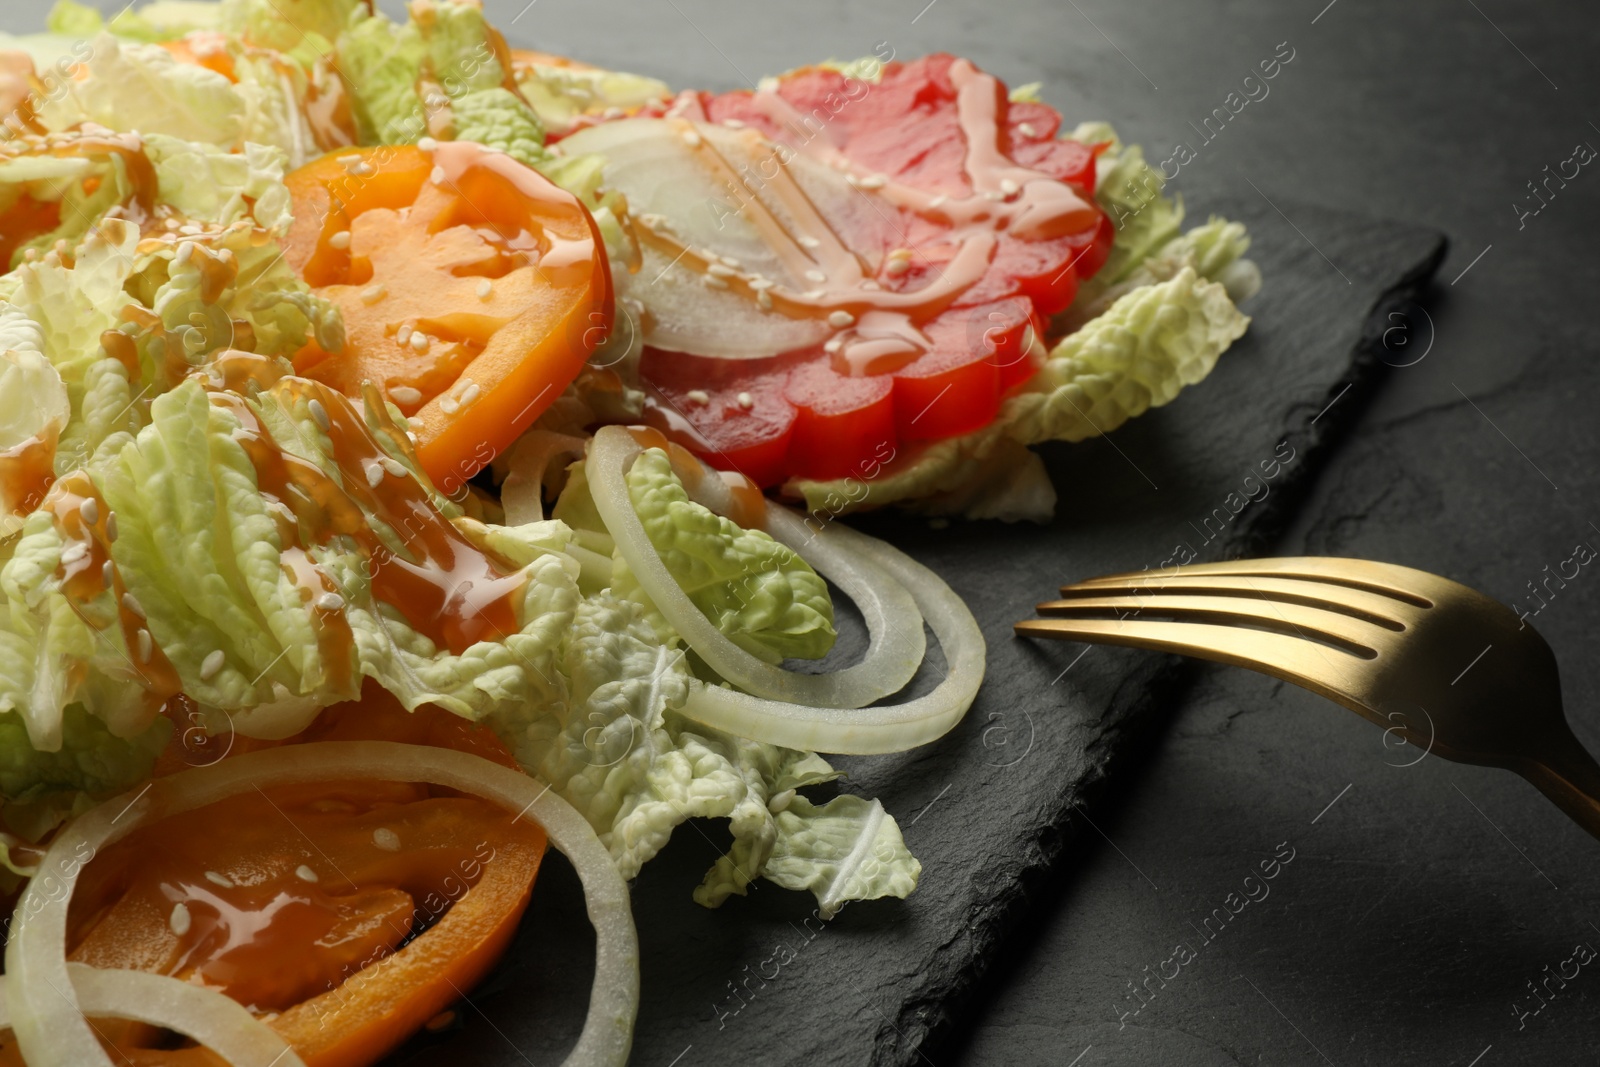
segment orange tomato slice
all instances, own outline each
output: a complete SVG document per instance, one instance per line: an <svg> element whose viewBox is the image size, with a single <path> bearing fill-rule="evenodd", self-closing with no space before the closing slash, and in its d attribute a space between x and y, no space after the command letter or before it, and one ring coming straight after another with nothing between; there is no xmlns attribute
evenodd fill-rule
<svg viewBox="0 0 1600 1067"><path fill-rule="evenodd" d="M296 218L284 248L287 259L316 291L340 307L348 334L344 351L329 354L313 344L296 356L296 370L354 397L369 380L410 419L422 465L440 488L451 494L513 441L563 392L610 329L613 307L611 280L601 236L579 200L507 155L464 141L434 147L394 146L340 151L301 168L288 177Z"/></svg>
<svg viewBox="0 0 1600 1067"><path fill-rule="evenodd" d="M477 798L412 784L355 782L255 790L144 828L108 849L85 868L69 914L70 958L101 967L143 969L205 983L262 1013L309 1067L366 1067L389 1053L483 978L510 944L526 907L547 841L541 827ZM516 762L489 730L431 706L410 714L382 690L370 685L360 701L328 709L307 732L287 742L378 739L459 749L514 767ZM222 1060L204 1048L170 1048L170 1036L143 1024L101 1020L95 1026L119 1063L172 1067L220 1067ZM8 1034L0 1036L0 1067L22 1063ZM166 758L161 770L179 770L180 759ZM178 903L185 907L183 922L172 919Z"/></svg>

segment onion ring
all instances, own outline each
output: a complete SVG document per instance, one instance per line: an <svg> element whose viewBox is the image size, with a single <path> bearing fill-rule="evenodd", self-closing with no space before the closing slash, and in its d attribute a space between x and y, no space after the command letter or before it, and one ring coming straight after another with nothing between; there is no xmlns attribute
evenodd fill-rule
<svg viewBox="0 0 1600 1067"><path fill-rule="evenodd" d="M572 862L584 887L588 913L596 933L596 967L588 1016L578 1042L564 1062L569 1067L621 1067L628 1059L639 996L638 944L627 886L591 826L576 810L535 779L477 756L451 750L381 741L329 742L287 746L245 754L151 783L135 795L116 798L74 819L56 836L19 902L6 956L5 1000L22 1053L32 1067L111 1067L74 994L65 951L68 906L80 871L99 851L147 822L194 809L260 786L357 779L424 782L469 792L539 821L552 844Z"/></svg>
<svg viewBox="0 0 1600 1067"><path fill-rule="evenodd" d="M690 719L745 738L799 750L858 755L895 753L933 741L949 731L962 719L975 698L984 676L987 644L967 605L933 572L891 546L840 524L831 532L841 548L871 561L910 591L943 648L947 664L947 675L932 692L901 704L854 709L815 708L761 698L695 682L680 713ZM804 528L800 520L789 513L786 520Z"/></svg>
<svg viewBox="0 0 1600 1067"><path fill-rule="evenodd" d="M236 1067L305 1067L304 1063L283 1038L239 1004L220 992L162 975L133 970L101 969L78 963L69 963L66 970L84 1016L128 1019L168 1029L183 1034L216 1053ZM5 978L0 976L0 1029L12 1027L3 992Z"/></svg>
<svg viewBox="0 0 1600 1067"><path fill-rule="evenodd" d="M861 662L829 674L803 674L764 662L723 635L676 582L650 541L634 508L626 482L626 469L644 449L624 427L602 427L591 442L586 470L595 505L635 578L668 622L716 673L753 695L818 708L860 708L900 690L913 676L927 651L917 601L907 589L862 553L845 552L829 530L812 531L788 510L768 501L766 516L771 533L844 591L860 608L872 641Z"/></svg>

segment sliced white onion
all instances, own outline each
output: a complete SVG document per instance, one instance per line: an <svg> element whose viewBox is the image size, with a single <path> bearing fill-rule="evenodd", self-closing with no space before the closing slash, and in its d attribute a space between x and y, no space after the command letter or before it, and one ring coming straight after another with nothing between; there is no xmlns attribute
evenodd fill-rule
<svg viewBox="0 0 1600 1067"><path fill-rule="evenodd" d="M742 737L795 749L844 754L878 754L902 751L937 739L956 725L970 708L985 674L986 642L966 604L935 573L886 544L837 523L831 534L844 550L868 559L910 590L944 650L948 674L932 692L901 704L857 709L829 709L763 699L729 689L695 683L681 712L685 717Z"/></svg>
<svg viewBox="0 0 1600 1067"><path fill-rule="evenodd" d="M801 674L762 661L723 635L680 587L651 543L630 499L625 474L643 448L625 427L601 427L590 446L586 472L596 507L634 576L671 626L722 677L757 696L821 708L859 708L899 691L914 675L927 650L921 615L912 594L864 553L843 551L833 529L812 530L789 510L768 501L766 516L769 533L799 554L855 602L870 632L871 645L861 662L829 674Z"/></svg>
<svg viewBox="0 0 1600 1067"><path fill-rule="evenodd" d="M508 472L500 487L506 526L519 526L544 520L543 497L552 463L563 458L568 460L582 458L586 447L585 439L535 428L524 434L501 460Z"/></svg>
<svg viewBox="0 0 1600 1067"><path fill-rule="evenodd" d="M570 157L593 153L605 158L604 184L624 194L636 225L659 227L680 243L736 260L744 274L761 277L796 293L815 288L816 282L793 273L752 220L751 201L760 200L788 225L793 218L768 188L778 170L793 180L835 234L874 233L884 225L877 208L832 167L753 135L753 130L737 131L717 125L697 124L690 138L681 121L642 117L597 124L563 139L558 150ZM767 312L755 301L724 288L708 287L702 274L674 261L674 255L643 241L639 270L614 272L619 294L643 305L643 341L654 348L725 359L763 359L822 343L833 331L822 318L794 318ZM710 150L728 162L727 172L712 167Z"/></svg>
<svg viewBox="0 0 1600 1067"><path fill-rule="evenodd" d="M547 786L519 772L465 752L380 741L311 743L249 753L154 782L138 794L114 799L73 820L56 837L18 904L7 952L5 1000L19 1045L30 1067L111 1067L74 993L65 952L68 907L80 870L101 850L145 823L204 806L257 787L351 779L431 783L478 795L540 823L553 845L570 859L584 887L588 913L596 934L596 966L589 1011L580 1039L564 1063L572 1067L619 1067L627 1061L639 996L638 947L627 886L589 823Z"/></svg>
<svg viewBox="0 0 1600 1067"><path fill-rule="evenodd" d="M223 1057L233 1067L304 1067L304 1063L283 1038L239 1004L220 992L162 975L133 970L101 969L78 963L68 963L67 972L81 1012L87 1017L106 1017L138 1021L182 1033ZM4 995L0 992L0 1030L12 1026Z"/></svg>

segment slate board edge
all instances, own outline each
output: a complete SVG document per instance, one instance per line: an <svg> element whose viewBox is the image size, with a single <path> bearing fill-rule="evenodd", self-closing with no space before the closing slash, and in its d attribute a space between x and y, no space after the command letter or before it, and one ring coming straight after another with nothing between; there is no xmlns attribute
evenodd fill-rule
<svg viewBox="0 0 1600 1067"><path fill-rule="evenodd" d="M948 988L925 988L903 1000L897 1019L884 1021L870 1061L873 1067L910 1067L931 1062L927 1052L960 1042L960 1017L979 997L981 983L994 965L998 953L1023 925L1037 891L1083 830L1073 812L1092 808L1108 787L1112 771L1141 762L1160 735L1163 724L1195 677L1193 661L1166 655L1127 704L1121 689L1105 716L1113 724L1089 746L1091 772L1036 822L1020 864L1008 873L1018 891L999 895L994 905L976 909L965 933L945 944L944 953L960 953L959 980ZM1321 470L1384 381L1383 337L1393 323L1389 315L1417 302L1447 255L1450 241L1445 234L1435 231L1433 249L1373 302L1352 352L1348 375L1323 397L1339 411L1334 418L1300 404L1284 421L1306 459L1263 507L1251 509L1206 558L1234 558L1262 552L1282 535L1299 504L1308 496Z"/></svg>

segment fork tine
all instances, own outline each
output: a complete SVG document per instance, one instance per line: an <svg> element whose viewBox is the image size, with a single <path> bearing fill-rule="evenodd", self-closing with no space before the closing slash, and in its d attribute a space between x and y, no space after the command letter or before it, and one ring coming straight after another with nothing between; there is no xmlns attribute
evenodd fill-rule
<svg viewBox="0 0 1600 1067"><path fill-rule="evenodd" d="M1228 577L1203 574L1177 574L1169 576L1150 576L1129 580L1093 579L1060 588L1063 598L1130 596L1142 598L1158 593L1205 595L1301 605L1339 612L1396 631L1402 631L1417 614L1413 606L1403 606L1392 598L1364 590L1293 578L1240 576Z"/></svg>
<svg viewBox="0 0 1600 1067"><path fill-rule="evenodd" d="M1014 624L1017 635L1145 648L1212 660L1257 671L1298 685L1372 718L1373 714L1363 706L1363 694L1371 674L1369 660L1337 648L1331 648L1297 637L1210 623L1156 621L1152 620L1030 619Z"/></svg>
<svg viewBox="0 0 1600 1067"><path fill-rule="evenodd" d="M1373 592L1418 607L1432 607L1434 603L1427 594L1442 592L1444 586L1455 584L1432 574L1411 568L1365 560L1336 557L1282 557L1184 565L1164 571L1121 572L1086 580L1078 585L1105 584L1128 584L1136 581L1195 575L1225 577L1294 579Z"/></svg>
<svg viewBox="0 0 1600 1067"><path fill-rule="evenodd" d="M1300 604L1227 596L1205 596L1158 594L1134 594L1130 596L1078 597L1041 604L1035 609L1042 615L1080 619L1103 618L1109 613L1117 613L1119 622L1138 616L1176 616L1178 620L1255 627L1333 645L1369 660L1398 639L1397 629L1376 624L1338 611Z"/></svg>

